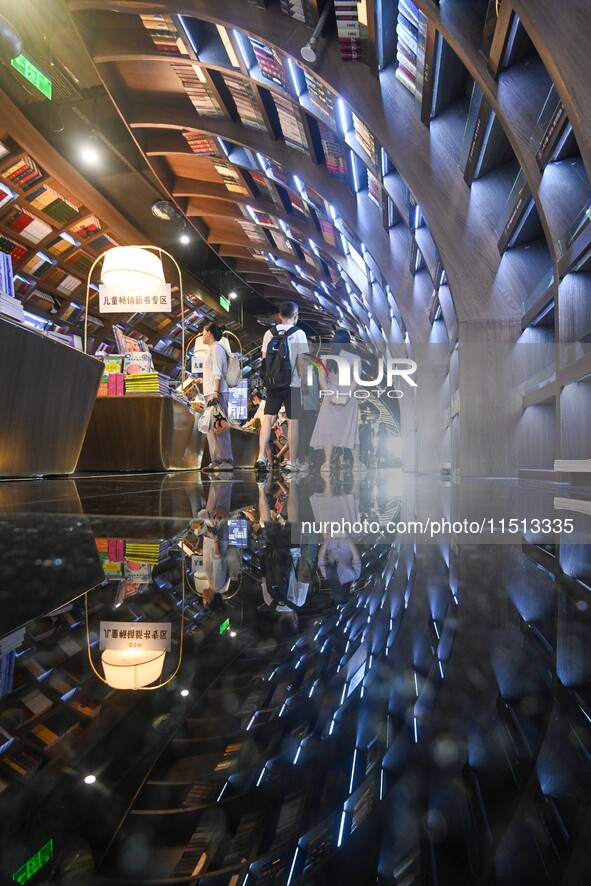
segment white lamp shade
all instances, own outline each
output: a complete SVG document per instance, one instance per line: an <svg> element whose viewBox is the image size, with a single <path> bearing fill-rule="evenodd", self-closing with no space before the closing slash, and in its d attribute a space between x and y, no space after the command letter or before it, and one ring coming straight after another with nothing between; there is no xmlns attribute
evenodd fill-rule
<svg viewBox="0 0 591 886"><path fill-rule="evenodd" d="M135 247L114 247L106 252L103 262L101 274L101 282L109 288L115 295L138 295L147 296L160 295L165 281L162 262L159 256L146 249Z"/></svg>
<svg viewBox="0 0 591 886"><path fill-rule="evenodd" d="M165 654L165 650L157 650L143 651L139 649L119 650L114 649L103 651L101 658L106 682L114 689L140 689L154 682L160 678L163 669Z"/></svg>

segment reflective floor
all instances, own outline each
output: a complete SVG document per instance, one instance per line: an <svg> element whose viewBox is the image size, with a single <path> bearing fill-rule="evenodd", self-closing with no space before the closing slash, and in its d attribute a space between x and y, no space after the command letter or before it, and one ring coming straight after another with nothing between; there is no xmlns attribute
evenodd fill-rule
<svg viewBox="0 0 591 886"><path fill-rule="evenodd" d="M69 479L0 482L0 882L62 883L311 884L485 884L578 886L588 879L591 839L591 490L522 481L448 480L382 469L361 477L343 469L328 476L272 477L257 483L251 471L211 480L199 473L82 476Z"/></svg>

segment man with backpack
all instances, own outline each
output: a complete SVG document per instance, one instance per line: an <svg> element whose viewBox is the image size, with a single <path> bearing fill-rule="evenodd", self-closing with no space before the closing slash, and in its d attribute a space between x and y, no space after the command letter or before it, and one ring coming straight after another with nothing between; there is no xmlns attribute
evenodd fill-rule
<svg viewBox="0 0 591 886"><path fill-rule="evenodd" d="M297 458L299 439L299 418L301 410L301 380L306 370L307 362L305 355L310 353L305 333L296 326L298 319L298 307L293 301L285 301L280 305L279 316L280 322L265 333L262 345L262 355L265 365L264 380L267 391L267 395L259 439L259 455L254 468L260 472L268 472L270 468L266 452L270 439L272 427L282 406L285 405L288 427L289 460L284 469L289 472L297 472L305 470L305 465Z"/></svg>

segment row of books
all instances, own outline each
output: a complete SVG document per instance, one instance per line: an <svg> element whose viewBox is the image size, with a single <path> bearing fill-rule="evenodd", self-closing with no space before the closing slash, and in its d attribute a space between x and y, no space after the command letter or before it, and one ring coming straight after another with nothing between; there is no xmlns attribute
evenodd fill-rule
<svg viewBox="0 0 591 886"><path fill-rule="evenodd" d="M52 229L50 225L27 212L18 205L12 204L4 212L0 213L0 224L19 234L24 238L34 244L39 243L51 233Z"/></svg>
<svg viewBox="0 0 591 886"><path fill-rule="evenodd" d="M378 166L378 145L375 137L369 128L354 114L352 114L352 119L355 135L357 140L370 159L374 166Z"/></svg>
<svg viewBox="0 0 591 886"><path fill-rule="evenodd" d="M25 256L27 252L26 248L7 237L0 234L0 252L10 255L14 264L19 263Z"/></svg>
<svg viewBox="0 0 591 886"><path fill-rule="evenodd" d="M398 80L414 95L416 88L416 69L418 46L418 35L419 11L417 6L410 0L399 0L398 8L397 33L397 57L398 65L395 73Z"/></svg>
<svg viewBox="0 0 591 886"><path fill-rule="evenodd" d="M304 73L309 98L313 106L329 117L335 126L335 115L334 98L333 93L307 70Z"/></svg>
<svg viewBox="0 0 591 886"><path fill-rule="evenodd" d="M22 271L37 279L39 279L50 269L54 266L54 261L42 252L38 252L32 254L25 262L22 266Z"/></svg>
<svg viewBox="0 0 591 886"><path fill-rule="evenodd" d="M208 81L200 66L195 64L189 65L185 63L173 63L171 66L179 78L186 93L199 116L203 116L215 118L223 118L225 113L214 91Z"/></svg>
<svg viewBox="0 0 591 886"><path fill-rule="evenodd" d="M0 208L2 208L14 200L18 198L18 194L11 189L8 185L0 181Z"/></svg>
<svg viewBox="0 0 591 886"><path fill-rule="evenodd" d="M227 86L230 91L235 102L238 114L242 123L246 127L259 131L266 132L266 128L263 116L255 95L255 88L246 78L230 74L226 74L224 78Z"/></svg>
<svg viewBox="0 0 591 886"><path fill-rule="evenodd" d="M220 150L214 137L210 137L203 133L192 130L183 130L182 133L192 153L202 156L207 156L220 157Z"/></svg>
<svg viewBox="0 0 591 886"><path fill-rule="evenodd" d="M309 152L306 135L301 118L297 109L290 100L278 95L273 95L274 101L277 111L284 140L288 146L308 154Z"/></svg>
<svg viewBox="0 0 591 886"><path fill-rule="evenodd" d="M366 62L368 57L368 36L366 0L362 0L358 3L354 0L334 0L335 11L340 52L342 61L361 61Z"/></svg>
<svg viewBox="0 0 591 886"><path fill-rule="evenodd" d="M319 122L319 132L327 170L330 176L338 181L347 182L347 166L344 149L340 140L337 136L330 128Z"/></svg>
<svg viewBox="0 0 591 886"><path fill-rule="evenodd" d="M238 172L230 162L225 160L214 160L214 166L221 178L227 190L232 193L249 196L249 192L242 180Z"/></svg>
<svg viewBox="0 0 591 886"><path fill-rule="evenodd" d="M288 91L289 91L289 83L283 60L278 52L260 41L250 37L248 37L262 75L264 78Z"/></svg>
<svg viewBox="0 0 591 886"><path fill-rule="evenodd" d="M47 185L39 185L27 198L28 202L35 208L62 224L66 224L74 219L80 213L80 207L76 205Z"/></svg>
<svg viewBox="0 0 591 886"><path fill-rule="evenodd" d="M167 15L155 14L142 14L140 17L143 24L148 32L155 47L159 52L176 55L188 56L189 52L184 42L171 17Z"/></svg>
<svg viewBox="0 0 591 886"><path fill-rule="evenodd" d="M45 174L29 154L25 154L2 171L2 176L7 180L24 191L28 191L36 183L42 179Z"/></svg>
<svg viewBox="0 0 591 886"><path fill-rule="evenodd" d="M5 252L0 252L0 293L10 297L13 297L15 293L14 286L14 281L12 259L11 255Z"/></svg>
<svg viewBox="0 0 591 886"><path fill-rule="evenodd" d="M307 25L313 27L316 20L312 6L309 0L281 0L281 10L283 14L302 22Z"/></svg>

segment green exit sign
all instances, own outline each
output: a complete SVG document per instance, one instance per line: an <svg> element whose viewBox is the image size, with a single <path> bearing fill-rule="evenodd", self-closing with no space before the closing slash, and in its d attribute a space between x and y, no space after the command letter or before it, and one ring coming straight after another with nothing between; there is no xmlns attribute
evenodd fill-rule
<svg viewBox="0 0 591 886"><path fill-rule="evenodd" d="M34 876L53 856L53 840L51 839L16 872L12 875L12 880L20 884L24 884Z"/></svg>
<svg viewBox="0 0 591 886"><path fill-rule="evenodd" d="M31 61L22 54L11 60L10 64L28 81L34 85L39 91L49 99L52 97L52 81L42 73Z"/></svg>
<svg viewBox="0 0 591 886"><path fill-rule="evenodd" d="M220 295L219 299L221 307L225 310L229 312L230 308L230 301L223 296Z"/></svg>
<svg viewBox="0 0 591 886"><path fill-rule="evenodd" d="M230 621L231 620L227 619L219 625L219 633L220 635L226 632L230 627Z"/></svg>

